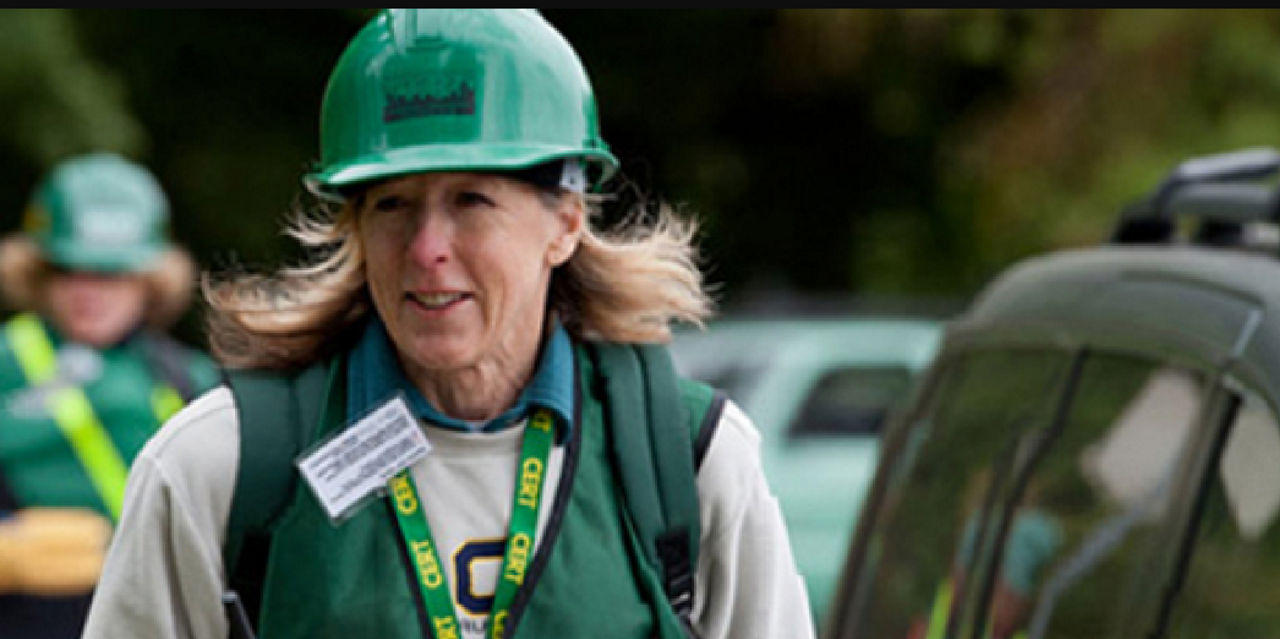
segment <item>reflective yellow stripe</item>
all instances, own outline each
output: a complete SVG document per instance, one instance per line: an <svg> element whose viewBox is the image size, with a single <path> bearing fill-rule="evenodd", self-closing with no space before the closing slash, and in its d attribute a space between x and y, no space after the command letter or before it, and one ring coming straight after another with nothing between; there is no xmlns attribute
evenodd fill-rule
<svg viewBox="0 0 1280 639"><path fill-rule="evenodd" d="M157 424L163 424L170 417L177 412L184 406L184 402L177 390L170 386L159 384L154 387L151 397L151 403L152 409L157 418Z"/></svg>
<svg viewBox="0 0 1280 639"><path fill-rule="evenodd" d="M63 434L70 444L97 490L113 519L119 519L128 469L114 444L96 416L88 399L80 387L66 387L55 392L50 399L49 405L55 420Z"/></svg>
<svg viewBox="0 0 1280 639"><path fill-rule="evenodd" d="M58 427L70 445L114 520L119 518L127 474L127 468L117 449L95 414L91 404L81 388L69 385L52 392L47 399L47 405ZM9 321L5 326L6 334L14 348L15 356L30 384L34 386L51 381L56 373L56 355L39 319L30 314L22 314Z"/></svg>
<svg viewBox="0 0 1280 639"><path fill-rule="evenodd" d="M25 313L16 316L5 325L6 335L14 348L15 356L25 376L31 385L37 385L51 380L56 372L56 355L38 318L32 314Z"/></svg>

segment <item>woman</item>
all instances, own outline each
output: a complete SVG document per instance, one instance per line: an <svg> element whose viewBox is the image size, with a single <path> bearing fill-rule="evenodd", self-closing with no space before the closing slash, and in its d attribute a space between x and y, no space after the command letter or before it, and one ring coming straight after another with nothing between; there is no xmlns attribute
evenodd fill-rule
<svg viewBox="0 0 1280 639"><path fill-rule="evenodd" d="M642 517L623 501L622 463L608 453L608 437L622 437L618 405L597 374L612 365L591 358L597 344L668 341L671 320L699 322L711 312L691 246L693 226L664 209L648 227L637 213L626 228L605 234L591 227L602 197L587 191L610 175L618 164L599 135L590 83L569 44L533 10L388 10L369 22L348 46L332 73L322 108L322 161L305 182L330 205L318 214L298 216L292 234L313 250L314 262L270 276L206 280L213 351L241 380L207 395L180 414L149 444L131 477L125 518L111 550L85 636L180 637L226 636L229 626L219 602L231 584L251 601L248 611L260 636L497 637L673 636L688 599L663 600L643 559ZM696 565L687 622L701 637L810 637L814 632L779 511L762 475L754 427L737 406L702 403L676 450L691 452L695 430L706 453L696 478ZM254 580L238 581L254 536L240 534L243 511L265 508L270 535ZM290 380L267 400L282 417L269 425L271 408L247 398L263 379ZM276 477L284 468L299 488L281 498L250 477ZM299 422L301 441L281 446L259 444L288 431ZM707 390L685 379L680 402ZM657 547L690 549L678 536L661 540ZM662 587L678 591L682 579L668 579Z"/></svg>
<svg viewBox="0 0 1280 639"><path fill-rule="evenodd" d="M15 314L4 323L0 354L0 622L5 637L79 637L114 519L119 515L128 465L149 436L189 398L215 385L219 379L211 358L167 337L164 332L188 306L195 283L194 264L185 251L167 241L168 206L158 183L146 169L114 154L96 153L69 158L51 170L34 191L21 233L10 234L0 245L0 287Z"/></svg>

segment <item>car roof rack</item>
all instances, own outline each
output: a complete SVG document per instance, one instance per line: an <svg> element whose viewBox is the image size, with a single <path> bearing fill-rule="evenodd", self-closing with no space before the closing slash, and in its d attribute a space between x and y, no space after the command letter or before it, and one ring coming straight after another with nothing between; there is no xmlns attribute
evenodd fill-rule
<svg viewBox="0 0 1280 639"><path fill-rule="evenodd" d="M1109 241L1120 244L1166 244L1178 241L1178 217L1189 217L1198 220L1190 243L1209 246L1277 250L1280 245L1280 189L1258 182L1280 173L1280 151L1265 146L1189 159L1180 164L1147 196L1125 208Z"/></svg>

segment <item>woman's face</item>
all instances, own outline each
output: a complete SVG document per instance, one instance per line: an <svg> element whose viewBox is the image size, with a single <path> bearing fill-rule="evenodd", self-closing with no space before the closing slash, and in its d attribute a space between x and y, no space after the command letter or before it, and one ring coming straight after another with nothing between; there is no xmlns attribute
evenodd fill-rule
<svg viewBox="0 0 1280 639"><path fill-rule="evenodd" d="M508 367L530 361L537 349L551 270L566 261L576 248L582 222L582 210L576 198L561 198L557 210L550 210L537 189L523 182L486 174L458 173L422 173L382 182L368 189L357 215L357 226L365 257L367 279L375 305L411 379L470 368L492 366Z"/></svg>
<svg viewBox="0 0 1280 639"><path fill-rule="evenodd" d="M97 347L106 347L119 341L142 322L148 304L148 287L143 276L136 274L105 274L77 271L59 271L48 278L45 291L49 320L69 340Z"/></svg>

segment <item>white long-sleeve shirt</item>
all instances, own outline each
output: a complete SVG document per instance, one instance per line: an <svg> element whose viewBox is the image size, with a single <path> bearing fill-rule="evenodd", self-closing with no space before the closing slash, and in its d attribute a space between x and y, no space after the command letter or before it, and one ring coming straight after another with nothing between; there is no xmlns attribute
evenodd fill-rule
<svg viewBox="0 0 1280 639"><path fill-rule="evenodd" d="M228 629L220 597L227 587L221 552L239 459L239 423L231 392L221 386L188 405L151 439L134 462L127 485L125 507L111 545L83 635L85 639L207 639L227 637ZM694 626L703 639L811 639L814 635L805 585L797 573L781 512L761 469L758 431L738 406L728 401L699 471L697 483L701 512L701 543L696 575ZM423 508L438 548L452 550L474 539L502 539L506 533L523 424L494 433L468 433L424 425L431 452L410 469L416 483L423 491ZM546 503L553 503L563 460L562 446L553 450L545 483ZM482 638L483 619L460 607L456 611L467 639ZM468 577L475 592L492 592L497 580L497 569L472 571ZM550 508L543 508L538 532L545 527ZM448 583L458 583L449 561Z"/></svg>

